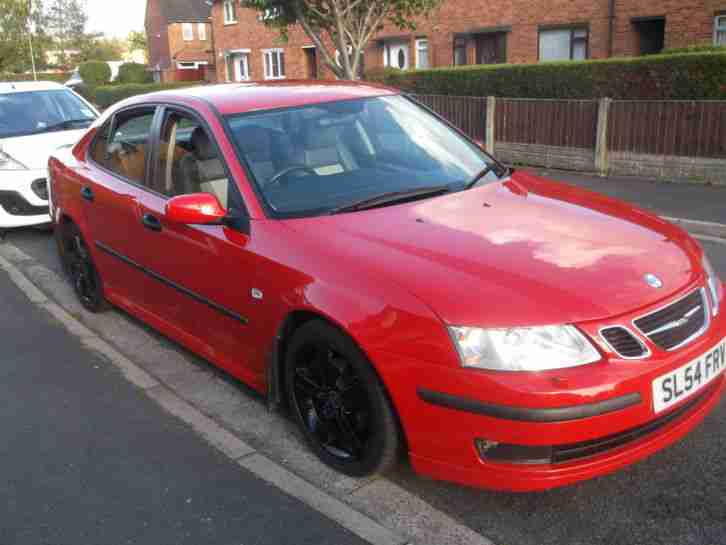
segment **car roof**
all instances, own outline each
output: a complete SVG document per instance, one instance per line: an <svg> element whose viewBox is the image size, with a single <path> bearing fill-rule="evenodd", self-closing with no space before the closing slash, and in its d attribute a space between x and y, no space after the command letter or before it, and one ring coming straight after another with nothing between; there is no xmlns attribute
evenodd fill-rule
<svg viewBox="0 0 726 545"><path fill-rule="evenodd" d="M58 83L46 81L26 81L22 82L0 82L0 94L4 94L24 92L43 91L65 89L67 88Z"/></svg>
<svg viewBox="0 0 726 545"><path fill-rule="evenodd" d="M194 87L171 91L163 91L144 96L145 101L177 99L183 101L190 98L200 99L213 105L222 115L300 106L351 99L395 95L397 91L381 86L365 83L330 81L286 81L284 82L265 82L235 83Z"/></svg>

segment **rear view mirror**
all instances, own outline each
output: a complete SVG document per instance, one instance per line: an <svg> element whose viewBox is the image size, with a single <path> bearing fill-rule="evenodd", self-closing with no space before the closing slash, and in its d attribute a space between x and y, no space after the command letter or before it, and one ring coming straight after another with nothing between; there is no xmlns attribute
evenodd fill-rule
<svg viewBox="0 0 726 545"><path fill-rule="evenodd" d="M165 212L166 218L171 222L190 225L201 225L220 224L225 218L227 214L225 209L221 205L217 197L209 193L193 193L195 194L180 195L169 200L166 205Z"/></svg>

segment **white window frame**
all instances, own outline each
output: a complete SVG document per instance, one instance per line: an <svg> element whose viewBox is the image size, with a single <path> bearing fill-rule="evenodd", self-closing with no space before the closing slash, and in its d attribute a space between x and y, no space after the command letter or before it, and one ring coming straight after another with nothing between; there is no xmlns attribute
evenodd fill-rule
<svg viewBox="0 0 726 545"><path fill-rule="evenodd" d="M182 23L182 33L184 41L194 41L194 25L191 23Z"/></svg>
<svg viewBox="0 0 726 545"><path fill-rule="evenodd" d="M713 41L714 45L726 45L726 14L723 14L715 16L714 21L714 36ZM719 38L720 33L722 35L720 41Z"/></svg>
<svg viewBox="0 0 726 545"><path fill-rule="evenodd" d="M182 70L194 70L198 69L202 66L208 65L208 61L177 61L177 69Z"/></svg>
<svg viewBox="0 0 726 545"><path fill-rule="evenodd" d="M235 24L238 22L237 15L236 7L235 2L238 0L224 0L223 4L224 18L224 24L227 25Z"/></svg>
<svg viewBox="0 0 726 545"><path fill-rule="evenodd" d="M415 55L416 53L415 63L416 69L427 69L431 67L431 60L430 55L429 40L426 38L420 38L415 40ZM421 62L421 52L425 51L426 55L427 65L422 67Z"/></svg>
<svg viewBox="0 0 726 545"><path fill-rule="evenodd" d="M272 49L266 49L262 50L264 73L265 80L281 80L286 78L285 73L284 52L286 51L282 48L274 48ZM277 64L278 70L276 75L274 68L275 68L274 57L277 57Z"/></svg>
<svg viewBox="0 0 726 545"><path fill-rule="evenodd" d="M198 23L197 29L198 35L198 37L200 41L206 41L207 39L207 32L206 23Z"/></svg>

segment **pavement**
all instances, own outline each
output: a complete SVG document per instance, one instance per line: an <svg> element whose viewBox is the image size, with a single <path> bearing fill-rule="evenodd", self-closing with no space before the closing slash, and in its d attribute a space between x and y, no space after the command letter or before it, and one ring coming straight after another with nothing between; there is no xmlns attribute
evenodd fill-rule
<svg viewBox="0 0 726 545"><path fill-rule="evenodd" d="M19 545L67 545L114 543L211 545L254 544L364 544L363 540L296 499L290 497L232 462L128 382L109 361L86 347L43 310L29 302L4 271L0 273L0 326L3 356L0 371L0 426L4 435L0 451L3 469L0 484L0 543Z"/></svg>
<svg viewBox="0 0 726 545"><path fill-rule="evenodd" d="M706 222L726 224L726 185L706 185L660 181L631 177L600 177L596 175L549 169L525 168L526 170L547 178L575 185L632 203L663 216Z"/></svg>
<svg viewBox="0 0 726 545"><path fill-rule="evenodd" d="M100 316L87 315L79 308L67 283L61 278L52 238L46 233L31 230L9 233L7 245L0 244L0 255L16 264L23 274L83 324L105 336L106 340L212 419L315 488L333 496L411 543L438 545L480 543L503 545L726 545L726 497L723 493L726 471L726 399L704 421L702 425L677 444L615 474L565 488L533 494L515 494L478 490L429 480L415 475L406 463L385 478L370 481L346 479L328 470L307 452L291 422L282 414L268 414L259 396L121 312L113 311ZM662 190L672 195L652 205L639 193L627 185L637 180L623 180L611 188L600 178L550 172L548 176L616 195L663 214L683 215L692 210L712 210L706 221L718 220L718 202L724 203L722 189L687 185L706 191L706 202L693 199L688 206L678 208L670 202L679 199L681 188L668 185ZM726 279L726 239L699 238L721 276ZM126 399L88 392L92 399L99 396L108 405L123 401L123 408L135 415L132 405L141 403L143 415L154 410L131 385L130 390ZM195 457L174 478L196 479L182 473L199 474ZM186 435L174 445L178 458L185 458L185 441L195 442L194 437ZM100 384L88 379L88 389L107 391L105 373L99 373ZM127 497L115 504L119 510L134 509L136 498ZM0 533L0 543L41 543L45 540L13 540ZM174 539L136 539L137 543L175 543ZM86 356L78 356L73 364L87 369ZM132 441L123 453L145 445ZM12 414L23 414L19 401L13 407ZM22 398L30 398L30 386L25 386ZM142 498L143 508L151 510L153 504ZM158 488L150 487L147 496L158 495ZM230 543L267 543L241 539ZM221 509L222 517L213 519L223 525L225 510ZM97 543L87 538L72 543ZM662 185L645 182L649 190ZM216 543L206 539L196 543ZM23 467L18 454L14 459ZM7 474L17 475L14 467ZM46 541L55 545L63 540ZM298 541L304 543L304 532Z"/></svg>

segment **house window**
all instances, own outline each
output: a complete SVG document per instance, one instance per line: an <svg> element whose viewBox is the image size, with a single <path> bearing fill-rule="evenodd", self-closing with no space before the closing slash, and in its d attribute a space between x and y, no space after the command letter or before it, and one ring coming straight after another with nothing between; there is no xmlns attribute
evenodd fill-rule
<svg viewBox="0 0 726 545"><path fill-rule="evenodd" d="M183 23L182 25L182 29L183 37L184 41L192 41L194 38L194 34L193 25L190 23Z"/></svg>
<svg viewBox="0 0 726 545"><path fill-rule="evenodd" d="M204 23L199 23L198 26L198 36L200 41L206 41L207 37L206 36L206 24Z"/></svg>
<svg viewBox="0 0 726 545"><path fill-rule="evenodd" d="M416 69L426 69L430 67L429 52L429 44L427 39L416 39Z"/></svg>
<svg viewBox="0 0 726 545"><path fill-rule="evenodd" d="M224 11L224 24L233 24L237 22L236 1L238 0L225 0L223 5Z"/></svg>
<svg viewBox="0 0 726 545"><path fill-rule="evenodd" d="M454 39L454 44L453 48L454 56L454 65L457 66L467 65L467 46L466 39L460 37Z"/></svg>
<svg viewBox="0 0 726 545"><path fill-rule="evenodd" d="M539 37L539 61L545 61L572 60L585 60L588 56L588 30L585 28L563 28L557 29L540 30Z"/></svg>
<svg viewBox="0 0 726 545"><path fill-rule="evenodd" d="M726 46L726 15L722 15L715 17L714 28L714 45L722 45Z"/></svg>
<svg viewBox="0 0 726 545"><path fill-rule="evenodd" d="M285 79L284 49L271 49L263 51L263 56L265 72L265 79Z"/></svg>
<svg viewBox="0 0 726 545"><path fill-rule="evenodd" d="M267 8L261 13L258 16L258 20L263 21L273 20L279 18L283 13L283 6L274 6L276 7Z"/></svg>
<svg viewBox="0 0 726 545"><path fill-rule="evenodd" d="M383 62L385 67L391 67L406 71L409 67L409 46L408 42L388 42L384 44L384 57Z"/></svg>

